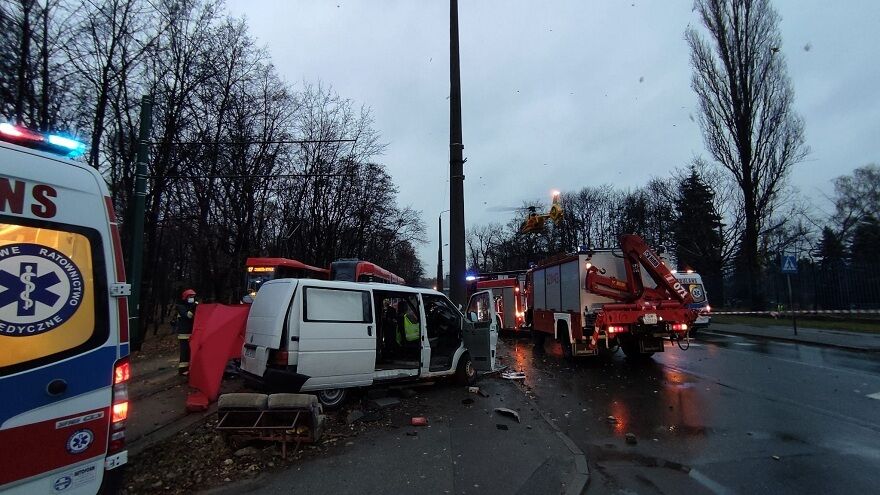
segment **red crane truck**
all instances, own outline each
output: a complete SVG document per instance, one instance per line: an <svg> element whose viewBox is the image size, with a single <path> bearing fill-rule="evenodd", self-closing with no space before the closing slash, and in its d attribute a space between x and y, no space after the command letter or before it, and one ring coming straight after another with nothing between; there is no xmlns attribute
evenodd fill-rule
<svg viewBox="0 0 880 495"><path fill-rule="evenodd" d="M528 323L532 324L536 347L542 349L547 335L560 341L564 357L610 354L621 348L629 358L643 358L664 350L664 340L675 342L684 350L689 330L699 313L688 306L694 299L658 256L638 235L622 235L619 240L621 250L605 249L555 257L529 270L527 278Z"/></svg>

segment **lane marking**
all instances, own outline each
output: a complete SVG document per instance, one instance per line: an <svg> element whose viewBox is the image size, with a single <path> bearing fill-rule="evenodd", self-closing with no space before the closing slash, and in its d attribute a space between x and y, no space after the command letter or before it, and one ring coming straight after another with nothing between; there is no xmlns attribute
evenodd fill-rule
<svg viewBox="0 0 880 495"><path fill-rule="evenodd" d="M876 392L878 393L868 394L867 397L869 398L877 400L880 400L880 392Z"/></svg>
<svg viewBox="0 0 880 495"><path fill-rule="evenodd" d="M750 342L749 342L735 342L734 345L745 346L753 346L757 344Z"/></svg>
<svg viewBox="0 0 880 495"><path fill-rule="evenodd" d="M715 495L726 495L734 492L717 482L709 478L701 472L694 468L692 468L688 474L688 476L707 489Z"/></svg>

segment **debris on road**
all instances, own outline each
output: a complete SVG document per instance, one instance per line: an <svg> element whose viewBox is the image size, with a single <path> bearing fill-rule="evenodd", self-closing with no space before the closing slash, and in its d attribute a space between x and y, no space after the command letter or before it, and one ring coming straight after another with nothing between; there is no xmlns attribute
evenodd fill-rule
<svg viewBox="0 0 880 495"><path fill-rule="evenodd" d="M479 393L480 389L479 387L474 386L471 386L467 388L470 393Z"/></svg>
<svg viewBox="0 0 880 495"><path fill-rule="evenodd" d="M630 445L636 445L637 443L637 437L632 433L626 433L625 436L625 442Z"/></svg>
<svg viewBox="0 0 880 495"><path fill-rule="evenodd" d="M412 417L411 420L411 425L416 426L423 426L427 425L427 421L428 422L426 417Z"/></svg>
<svg viewBox="0 0 880 495"><path fill-rule="evenodd" d="M772 458L773 459L778 461L779 459L780 461L780 456L776 455L773 455Z"/></svg>
<svg viewBox="0 0 880 495"><path fill-rule="evenodd" d="M503 431L509 430L508 426L504 424L496 424L496 428L499 430L505 430Z"/></svg>
<svg viewBox="0 0 880 495"><path fill-rule="evenodd" d="M511 409L507 408L500 408L494 408L494 411L500 414L512 417L519 423L520 419L519 413Z"/></svg>
<svg viewBox="0 0 880 495"><path fill-rule="evenodd" d="M378 409L383 409L399 405L401 400L391 397L384 397L382 398L375 398L369 402L370 406L374 407Z"/></svg>
<svg viewBox="0 0 880 495"><path fill-rule="evenodd" d="M482 396L480 397L488 398L489 396L490 395L486 392L482 390L478 390L478 395Z"/></svg>
<svg viewBox="0 0 880 495"><path fill-rule="evenodd" d="M501 374L502 379L513 380L518 380L525 379L526 377L525 373L520 371L521 372L511 371L507 371Z"/></svg>
<svg viewBox="0 0 880 495"><path fill-rule="evenodd" d="M354 409L349 411L346 417L346 424L351 424L355 422L364 418L364 412L359 409Z"/></svg>
<svg viewBox="0 0 880 495"><path fill-rule="evenodd" d="M461 403L464 405L470 405L474 403L474 400L470 398L466 398L461 401Z"/></svg>
<svg viewBox="0 0 880 495"><path fill-rule="evenodd" d="M615 424L618 422L616 418L613 416L609 415L606 419L607 422L611 424Z"/></svg>

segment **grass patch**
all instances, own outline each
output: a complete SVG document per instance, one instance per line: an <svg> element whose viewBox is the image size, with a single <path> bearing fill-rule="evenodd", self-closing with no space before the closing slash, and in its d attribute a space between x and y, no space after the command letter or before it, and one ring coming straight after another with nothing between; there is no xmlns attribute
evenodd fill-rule
<svg viewBox="0 0 880 495"><path fill-rule="evenodd" d="M812 315L807 317L797 316L798 327L838 330L872 333L880 333L880 321L869 319L849 317L817 317ZM749 325L759 327L782 326L791 326L791 316L776 318L752 315L712 315L712 323Z"/></svg>

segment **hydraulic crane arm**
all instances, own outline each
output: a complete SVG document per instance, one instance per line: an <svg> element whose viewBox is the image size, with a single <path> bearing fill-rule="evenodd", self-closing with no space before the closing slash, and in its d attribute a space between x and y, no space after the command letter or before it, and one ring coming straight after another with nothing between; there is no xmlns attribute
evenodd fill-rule
<svg viewBox="0 0 880 495"><path fill-rule="evenodd" d="M683 304L693 303L693 298L689 292L675 277L669 269L662 262L657 254L637 235L627 234L620 237L619 241L625 257L630 261L628 268L628 277L630 273L629 266L637 262L642 265L657 285L657 289L650 292L666 291L668 297L678 301ZM638 285L642 284L639 276Z"/></svg>
<svg viewBox="0 0 880 495"><path fill-rule="evenodd" d="M672 299L684 304L693 302L692 296L679 282L642 238L636 235L622 235L619 240L626 264L626 280L605 276L596 267L592 266L587 270L586 287L590 292L619 301L628 303L641 299L652 300L656 301L661 300ZM655 288L645 287L642 281L641 272L642 266L658 286Z"/></svg>

